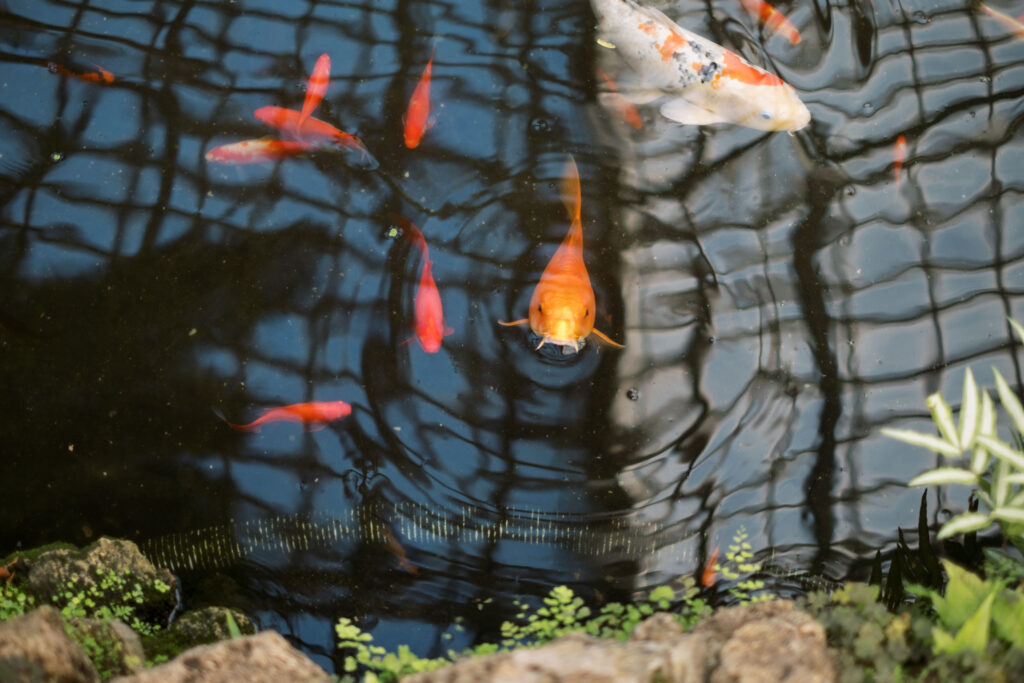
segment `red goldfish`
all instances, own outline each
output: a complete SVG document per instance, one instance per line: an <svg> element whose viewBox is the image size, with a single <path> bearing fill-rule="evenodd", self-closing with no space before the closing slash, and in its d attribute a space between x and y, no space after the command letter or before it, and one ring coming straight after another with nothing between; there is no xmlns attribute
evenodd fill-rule
<svg viewBox="0 0 1024 683"><path fill-rule="evenodd" d="M432 49L431 57L421 76L409 102L405 118L404 138L407 149L417 148L425 132L431 125L430 118L430 89L433 57L434 53Z"/></svg>
<svg viewBox="0 0 1024 683"><path fill-rule="evenodd" d="M310 142L330 142L339 146L352 148L358 150L364 154L368 153L365 147L357 136L346 133L319 119L310 116L302 123L302 113L295 110L274 106L265 106L254 111L255 118L268 125L281 131L285 136ZM301 136L299 131L301 127Z"/></svg>
<svg viewBox="0 0 1024 683"><path fill-rule="evenodd" d="M897 137L893 151L893 164L895 183L899 185L901 172L906 158L907 146L907 142L905 136L901 134Z"/></svg>
<svg viewBox="0 0 1024 683"><path fill-rule="evenodd" d="M423 263L420 280L415 296L414 310L415 316L414 328L415 338L426 353L435 353L439 351L443 337L452 334L454 330L444 325L442 305L438 289L432 275L432 266L426 241L421 231L409 221L400 217L396 217L397 222L401 223L409 241L421 250Z"/></svg>
<svg viewBox="0 0 1024 683"><path fill-rule="evenodd" d="M715 583L717 573L716 568L719 556L719 545L716 545L706 563L701 575L701 586L708 587Z"/></svg>
<svg viewBox="0 0 1024 683"><path fill-rule="evenodd" d="M318 58L308 82L302 110L298 120L296 128L301 136L304 132L303 125L323 99L329 84L330 70L331 63L328 54L324 53Z"/></svg>
<svg viewBox="0 0 1024 683"><path fill-rule="evenodd" d="M350 405L342 401L316 401L314 402L292 404L269 409L253 422L246 424L234 424L226 420L222 415L218 414L231 428L241 431L258 432L264 424L282 421L301 423L311 430L316 431L324 428L327 423L349 416L352 410Z"/></svg>
<svg viewBox="0 0 1024 683"><path fill-rule="evenodd" d="M537 349L548 343L564 346L571 346L578 352L580 342L592 333L616 348L624 348L594 327L596 311L595 297L583 258L583 240L581 216L581 191L578 170L574 160L570 157L562 183L563 200L571 220L570 229L543 272L532 294L529 306L529 317L511 322L498 321L503 325L510 326L528 323L532 330L542 337Z"/></svg>
<svg viewBox="0 0 1024 683"><path fill-rule="evenodd" d="M781 13L768 3L763 0L739 0L745 9L752 15L757 17L767 28L779 33L785 37L794 45L801 43L801 35L794 25Z"/></svg>
<svg viewBox="0 0 1024 683"><path fill-rule="evenodd" d="M246 164L278 160L303 154L313 147L308 143L300 141L286 141L267 137L258 139L245 140L217 147L207 152L205 156L206 160L221 163Z"/></svg>
<svg viewBox="0 0 1024 683"><path fill-rule="evenodd" d="M79 71L70 69L52 61L48 61L44 64L50 72L61 75L71 77L87 82L99 84L107 84L112 83L115 79L114 75L108 70L94 64L95 71Z"/></svg>
<svg viewBox="0 0 1024 683"><path fill-rule="evenodd" d="M597 70L599 75L603 78L610 94L610 98L612 105L618 112L623 119L636 130L642 130L643 124L640 115L635 106L626 99L619 93L614 80L602 69L598 66Z"/></svg>

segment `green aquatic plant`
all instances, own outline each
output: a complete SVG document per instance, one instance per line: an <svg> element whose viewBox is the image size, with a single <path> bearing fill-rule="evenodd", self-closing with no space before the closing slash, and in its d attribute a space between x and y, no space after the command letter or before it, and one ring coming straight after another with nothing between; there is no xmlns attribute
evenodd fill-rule
<svg viewBox="0 0 1024 683"><path fill-rule="evenodd" d="M33 609L35 601L33 597L28 595L11 583L0 583L0 622L23 614Z"/></svg>
<svg viewBox="0 0 1024 683"><path fill-rule="evenodd" d="M87 618L105 621L119 619L142 636L153 636L162 627L140 618L136 611L145 601L144 587L127 573L120 575L110 571L99 571L96 577L96 582L87 584L75 577L66 580L52 599L66 622L76 618ZM171 587L159 579L154 582L153 587L158 593L167 593Z"/></svg>
<svg viewBox="0 0 1024 683"><path fill-rule="evenodd" d="M987 390L979 388L969 367L965 373L958 423L954 419L951 408L939 392L931 395L925 400L938 431L938 436L910 430L885 428L881 433L903 442L928 449L952 461L953 465L936 468L923 473L910 481L909 486L960 484L972 487L977 498L987 511L967 511L953 517L943 525L937 537L943 539L959 534L979 531L997 523L1007 538L1024 553L1024 453L1021 449L1020 435L1024 432L1024 408L1001 374L993 367L995 386L1002 406L1016 434L1017 448L999 439L996 432L997 415L994 404ZM1024 328L1010 320L1019 337L1024 338Z"/></svg>
<svg viewBox="0 0 1024 683"><path fill-rule="evenodd" d="M747 540L748 536L745 527L741 526L733 536L732 543L726 548L725 561L715 565L713 570L720 571L722 578L737 582L728 589L728 593L740 604L768 601L774 597L765 590L765 582L759 579L745 578L762 570L762 564L755 561L751 545Z"/></svg>
<svg viewBox="0 0 1024 683"><path fill-rule="evenodd" d="M523 646L534 646L546 643L571 632L583 632L598 637L626 640L639 623L655 613L670 611L685 628L691 628L701 616L711 611L705 602L697 597L699 591L691 576L682 581L681 593L669 586L658 587L649 592L647 599L634 604L608 603L595 613L567 586L556 586L542 601L542 605L534 609L522 602L515 603L520 610L514 621L505 621L501 627L502 640L498 643L482 643L460 653L449 649L447 658L421 658L411 652L407 645L400 645L396 652L388 652L386 648L374 644L372 635L364 632L350 619L341 617L335 627L339 648L350 650L342 665L346 676L351 677L362 667L365 671L365 681L395 681L402 675L431 670L447 665L460 658L490 654Z"/></svg>
<svg viewBox="0 0 1024 683"><path fill-rule="evenodd" d="M935 653L956 654L969 651L982 654L989 650L991 641L997 640L1008 646L1024 651L1024 589L1010 590L1002 578L985 579L948 561L942 562L949 579L944 595L938 591L918 586L908 586L908 590L931 600L939 622L932 631Z"/></svg>

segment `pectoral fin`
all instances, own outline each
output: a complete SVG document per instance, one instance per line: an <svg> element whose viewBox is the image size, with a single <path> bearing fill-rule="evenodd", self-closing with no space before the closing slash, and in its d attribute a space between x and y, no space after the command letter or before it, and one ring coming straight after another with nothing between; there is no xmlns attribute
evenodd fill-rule
<svg viewBox="0 0 1024 683"><path fill-rule="evenodd" d="M670 120L689 125L706 125L724 122L728 120L719 114L694 104L683 98L677 98L668 101L660 107L661 114Z"/></svg>
<svg viewBox="0 0 1024 683"><path fill-rule="evenodd" d="M607 336L596 328L592 328L592 333L597 336L601 340L615 348L621 349L626 347L625 346L614 341Z"/></svg>
<svg viewBox="0 0 1024 683"><path fill-rule="evenodd" d="M520 319L515 321L509 322L501 321L497 321L500 325L507 326L516 326L529 323L529 319Z"/></svg>

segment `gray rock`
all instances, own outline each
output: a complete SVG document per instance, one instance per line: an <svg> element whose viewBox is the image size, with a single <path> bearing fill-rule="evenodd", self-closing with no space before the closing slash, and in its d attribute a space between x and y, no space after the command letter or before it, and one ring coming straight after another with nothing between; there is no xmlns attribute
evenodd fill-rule
<svg viewBox="0 0 1024 683"><path fill-rule="evenodd" d="M116 619L107 621L78 618L69 623L70 635L83 649L104 677L115 675L126 675L144 670L146 658L139 636L128 625Z"/></svg>
<svg viewBox="0 0 1024 683"><path fill-rule="evenodd" d="M156 568L138 549L133 542L104 537L80 550L65 548L48 550L25 562L27 575L22 585L25 592L34 597L38 604L50 604L53 597L61 594L72 584L74 593L97 585L97 576L101 573L111 573L119 577L128 574L130 583L139 582L143 593L143 602L135 606L136 612L144 618L157 623L166 618L174 607L176 600L174 592L177 582L169 570ZM157 591L153 586L159 580L171 588L165 592Z"/></svg>
<svg viewBox="0 0 1024 683"><path fill-rule="evenodd" d="M172 624L170 632L179 637L183 647L191 647L197 645L213 643L221 640L225 640L231 637L226 620L226 615L229 611L243 635L251 635L256 633L255 626L247 616L238 610L224 607L215 607L211 606L188 611Z"/></svg>
<svg viewBox="0 0 1024 683"><path fill-rule="evenodd" d="M182 653L170 662L131 676L112 679L117 683L232 683L243 680L249 683L307 682L328 683L330 676L306 656L291 646L282 636L272 631L264 631L255 636L241 637L211 645L195 647Z"/></svg>
<svg viewBox="0 0 1024 683"><path fill-rule="evenodd" d="M0 680L14 682L32 682L55 681L63 683L95 682L100 680L98 672L84 652L66 633L59 613L51 607L45 606L27 614L0 623Z"/></svg>
<svg viewBox="0 0 1024 683"><path fill-rule="evenodd" d="M649 683L655 681L670 683L762 683L822 683L836 680L835 668L826 647L824 629L807 614L795 611L791 601L774 601L719 610L688 634L683 633L677 621L669 615L655 615L639 625L630 640L624 643L597 639L581 634L569 635L545 646L462 660L446 668L402 678L403 683L467 683L474 681L541 683L612 683Z"/></svg>

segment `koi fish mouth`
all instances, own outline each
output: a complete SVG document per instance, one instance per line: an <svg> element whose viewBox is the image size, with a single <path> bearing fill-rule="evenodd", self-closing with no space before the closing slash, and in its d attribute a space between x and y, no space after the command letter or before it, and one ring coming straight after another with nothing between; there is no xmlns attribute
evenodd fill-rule
<svg viewBox="0 0 1024 683"><path fill-rule="evenodd" d="M575 338L567 339L563 339L555 338L549 335L544 335L534 350L538 350L547 344L568 347L572 347L578 354L580 347L580 339Z"/></svg>

